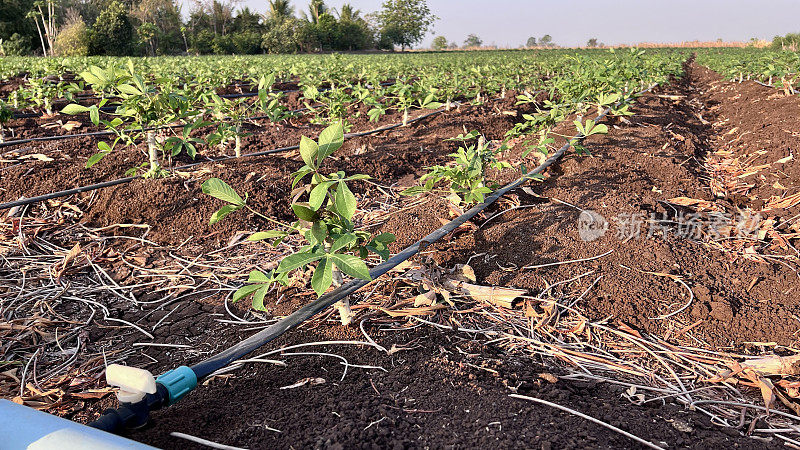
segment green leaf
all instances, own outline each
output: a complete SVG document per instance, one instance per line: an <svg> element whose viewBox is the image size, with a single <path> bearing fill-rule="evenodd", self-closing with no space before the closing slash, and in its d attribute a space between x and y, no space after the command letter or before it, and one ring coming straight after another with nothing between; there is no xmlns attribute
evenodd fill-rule
<svg viewBox="0 0 800 450"><path fill-rule="evenodd" d="M390 233L383 233L375 237L374 236L374 241L386 244L394 242L396 240L396 236L394 234Z"/></svg>
<svg viewBox="0 0 800 450"><path fill-rule="evenodd" d="M319 136L319 150L317 154L317 166L321 165L321 164L324 159L332 154L342 146L344 141L343 127L341 123L337 123L326 128Z"/></svg>
<svg viewBox="0 0 800 450"><path fill-rule="evenodd" d="M112 150L108 143L102 141L97 144L97 145L101 152L110 153Z"/></svg>
<svg viewBox="0 0 800 450"><path fill-rule="evenodd" d="M340 237L335 241L331 247L330 252L333 253L338 251L348 246L352 243L358 239L356 235L351 233L349 233Z"/></svg>
<svg viewBox="0 0 800 450"><path fill-rule="evenodd" d="M267 239L280 238L286 237L288 233L275 230L268 230L270 231L256 232L246 239L249 241L259 241Z"/></svg>
<svg viewBox="0 0 800 450"><path fill-rule="evenodd" d="M244 206L245 202L236 192L233 188L223 181L217 178L211 178L202 183L202 191L206 194L216 198L240 207Z"/></svg>
<svg viewBox="0 0 800 450"><path fill-rule="evenodd" d="M225 205L217 211L212 214L208 224L213 225L218 222L231 213L239 209L239 206L231 205Z"/></svg>
<svg viewBox="0 0 800 450"><path fill-rule="evenodd" d="M348 177L343 180L347 181L368 180L372 178L368 175L362 174L357 174Z"/></svg>
<svg viewBox="0 0 800 450"><path fill-rule="evenodd" d="M352 277L370 281L372 279L369 273L369 270L364 261L357 257L352 255L342 254L329 254L329 259L333 260L334 264L344 273Z"/></svg>
<svg viewBox="0 0 800 450"><path fill-rule="evenodd" d="M253 270L249 273L248 280L249 283L261 283L270 282L272 273L271 271L269 276L258 270Z"/></svg>
<svg viewBox="0 0 800 450"><path fill-rule="evenodd" d="M300 182L303 178L309 174L314 172L314 169L308 166L305 166L292 174L293 181L291 186L293 190L299 181Z"/></svg>
<svg viewBox="0 0 800 450"><path fill-rule="evenodd" d="M309 202L311 209L315 211L319 209L323 204L326 198L328 190L334 182L332 181L329 181L318 184L311 192L309 198Z"/></svg>
<svg viewBox="0 0 800 450"><path fill-rule="evenodd" d="M298 218L310 222L314 222L317 215L310 207L300 204L296 203L291 205L292 208Z"/></svg>
<svg viewBox="0 0 800 450"><path fill-rule="evenodd" d="M315 163L315 158L318 153L319 149L318 145L312 140L302 135L301 140L299 147L299 151L302 158L306 165L313 169L317 167Z"/></svg>
<svg viewBox="0 0 800 450"><path fill-rule="evenodd" d="M260 284L250 284L252 285L247 285L240 288L234 292L232 301L237 302L242 299L253 293L263 286Z"/></svg>
<svg viewBox="0 0 800 450"><path fill-rule="evenodd" d="M265 311L266 309L264 306L264 299L269 288L272 283L269 284L261 285L261 288L256 291L253 297L252 304L253 309L260 311Z"/></svg>
<svg viewBox="0 0 800 450"><path fill-rule="evenodd" d="M295 253L284 258L278 266L278 271L283 272L287 272L299 268L326 257L326 253Z"/></svg>
<svg viewBox="0 0 800 450"><path fill-rule="evenodd" d="M322 244L328 236L328 232L327 225L322 221L317 221L312 224L310 231L311 237L313 237L313 241L311 243L315 245L318 244Z"/></svg>
<svg viewBox="0 0 800 450"><path fill-rule="evenodd" d="M90 168L101 160L110 153L108 152L101 151L93 155L89 158L88 159L85 166L86 168Z"/></svg>
<svg viewBox="0 0 800 450"><path fill-rule="evenodd" d="M98 107L93 105L93 106L89 108L89 113L91 122L95 125L99 125L100 120Z"/></svg>
<svg viewBox="0 0 800 450"><path fill-rule="evenodd" d="M117 86L117 88L120 92L130 95L141 95L142 93L140 90L133 86L128 84L121 84Z"/></svg>
<svg viewBox="0 0 800 450"><path fill-rule="evenodd" d="M89 111L89 108L81 105L75 104L69 104L62 109L60 113L71 115L80 114Z"/></svg>
<svg viewBox="0 0 800 450"><path fill-rule="evenodd" d="M352 218L356 210L357 204L356 198L344 182L339 182L336 190L335 199L335 206L338 213L349 220Z"/></svg>
<svg viewBox="0 0 800 450"><path fill-rule="evenodd" d="M311 284L318 297L322 295L331 285L333 280L333 265L329 259L327 258L321 260L316 268L312 277Z"/></svg>

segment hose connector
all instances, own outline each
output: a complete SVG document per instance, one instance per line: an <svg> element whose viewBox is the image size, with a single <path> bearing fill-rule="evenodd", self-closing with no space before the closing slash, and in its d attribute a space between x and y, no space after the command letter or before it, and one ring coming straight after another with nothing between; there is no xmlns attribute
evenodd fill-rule
<svg viewBox="0 0 800 450"><path fill-rule="evenodd" d="M197 377L194 371L189 366L180 366L161 375L156 379L157 382L167 388L169 395L169 406L180 400L183 396L194 389L197 385Z"/></svg>

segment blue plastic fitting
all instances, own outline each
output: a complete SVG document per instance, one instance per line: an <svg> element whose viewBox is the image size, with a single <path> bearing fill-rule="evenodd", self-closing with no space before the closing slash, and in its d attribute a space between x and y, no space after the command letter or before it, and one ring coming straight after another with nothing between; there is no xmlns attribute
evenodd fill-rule
<svg viewBox="0 0 800 450"><path fill-rule="evenodd" d="M165 373L157 377L156 382L167 388L169 395L169 406L180 400L183 396L194 389L197 385L197 377L194 371L189 366L180 366Z"/></svg>

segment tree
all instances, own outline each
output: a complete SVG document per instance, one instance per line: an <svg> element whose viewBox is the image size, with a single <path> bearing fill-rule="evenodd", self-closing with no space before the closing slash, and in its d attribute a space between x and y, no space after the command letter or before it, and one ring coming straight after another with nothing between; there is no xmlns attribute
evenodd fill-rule
<svg viewBox="0 0 800 450"><path fill-rule="evenodd" d="M139 37L140 41L147 46L148 50L148 54L151 56L155 56L156 52L156 42L157 29L155 25L148 22L144 22L137 28L136 32Z"/></svg>
<svg viewBox="0 0 800 450"><path fill-rule="evenodd" d="M360 18L361 11L356 9L351 5L347 3L342 5L338 14L339 21L350 22L356 22L364 19Z"/></svg>
<svg viewBox="0 0 800 450"><path fill-rule="evenodd" d="M42 0L34 2L34 8L26 16L34 20L40 39L44 57L48 56L48 52L52 54L56 36L56 26L55 0Z"/></svg>
<svg viewBox="0 0 800 450"><path fill-rule="evenodd" d="M367 22L361 15L361 11L354 8L349 4L343 4L338 13L338 23L337 25L339 38L336 45L338 50L346 50L365 49L373 45L373 34Z"/></svg>
<svg viewBox="0 0 800 450"><path fill-rule="evenodd" d="M337 50L338 45L337 45L342 38L336 19L331 15L326 12L316 18L316 22L313 22L315 30L317 34L317 40L322 50Z"/></svg>
<svg viewBox="0 0 800 450"><path fill-rule="evenodd" d="M2 47L7 55L16 55L16 51L24 51L24 55L30 52L31 38L37 34L33 20L21 20L31 11L32 7L30 0L0 0L0 37L3 41ZM40 45L34 42L35 50Z"/></svg>
<svg viewBox="0 0 800 450"><path fill-rule="evenodd" d="M436 51L441 51L447 49L448 45L448 43L447 39L443 36L438 36L433 39L432 45L432 49Z"/></svg>
<svg viewBox="0 0 800 450"><path fill-rule="evenodd" d="M299 30L301 21L290 17L277 20L272 20L268 31L263 35L261 45L262 49L268 53L294 53L302 49L299 40L300 35Z"/></svg>
<svg viewBox="0 0 800 450"><path fill-rule="evenodd" d="M229 31L228 29L233 21L233 13L240 0L194 0L194 10L191 15L199 19L195 25L198 26L209 26L215 35L219 34L224 35ZM192 21L192 17L190 17L190 22Z"/></svg>
<svg viewBox="0 0 800 450"><path fill-rule="evenodd" d="M231 32L234 33L248 31L255 31L260 32L265 31L262 22L262 16L250 10L249 7L245 7L240 9L234 19L231 28Z"/></svg>
<svg viewBox="0 0 800 450"><path fill-rule="evenodd" d="M548 34L547 34L540 38L539 43L542 47L543 46L547 47L552 45L552 37Z"/></svg>
<svg viewBox="0 0 800 450"><path fill-rule="evenodd" d="M108 5L100 14L88 37L88 54L96 55L126 56L132 54L132 45L134 34L134 30L129 17L125 8L119 1L113 0Z"/></svg>
<svg viewBox="0 0 800 450"><path fill-rule="evenodd" d="M536 47L537 45L537 39L534 37L529 37L526 43L526 47Z"/></svg>
<svg viewBox="0 0 800 450"><path fill-rule="evenodd" d="M0 39L0 56L24 56L30 53L30 38L26 36L23 36L18 33L14 33L6 40Z"/></svg>
<svg viewBox="0 0 800 450"><path fill-rule="evenodd" d="M182 21L179 8L174 0L141 0L131 11L131 16L138 21L137 32L141 41L147 47L149 55L164 54L180 53L182 40L181 29Z"/></svg>
<svg viewBox="0 0 800 450"><path fill-rule="evenodd" d="M382 41L397 45L403 50L420 42L438 18L430 10L425 0L386 0L382 5L382 9L376 16L380 29Z"/></svg>
<svg viewBox="0 0 800 450"><path fill-rule="evenodd" d="M586 46L592 48L598 47L598 39L596 38L590 38L587 42Z"/></svg>
<svg viewBox="0 0 800 450"><path fill-rule="evenodd" d="M274 20L280 20L292 17L293 13L289 0L268 0L269 12L269 19Z"/></svg>
<svg viewBox="0 0 800 450"><path fill-rule="evenodd" d="M464 44L465 48L476 47L480 47L483 43L482 39L475 34L469 34L464 42Z"/></svg>
<svg viewBox="0 0 800 450"><path fill-rule="evenodd" d="M321 16L326 13L328 9L323 0L311 0L309 7L309 12L308 16L305 16L305 13L303 13L306 20L314 24L317 24Z"/></svg>

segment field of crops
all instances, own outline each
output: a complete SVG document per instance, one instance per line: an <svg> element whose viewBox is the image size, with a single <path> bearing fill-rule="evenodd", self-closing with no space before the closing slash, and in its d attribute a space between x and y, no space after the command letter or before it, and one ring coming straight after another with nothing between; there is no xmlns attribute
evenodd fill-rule
<svg viewBox="0 0 800 450"><path fill-rule="evenodd" d="M507 51L341 55L120 58L2 58L0 64L0 398L162 448L202 448L201 439L237 448L340 447L663 448L709 446L752 448L800 446L800 303L799 299L800 173L793 152L800 149L800 55L787 51L718 48ZM120 365L144 369L159 377L152 392L129 384Z"/></svg>

